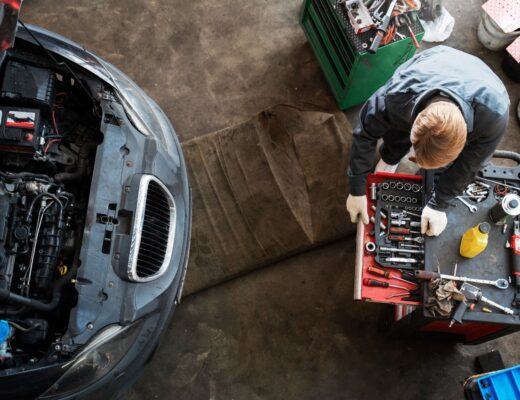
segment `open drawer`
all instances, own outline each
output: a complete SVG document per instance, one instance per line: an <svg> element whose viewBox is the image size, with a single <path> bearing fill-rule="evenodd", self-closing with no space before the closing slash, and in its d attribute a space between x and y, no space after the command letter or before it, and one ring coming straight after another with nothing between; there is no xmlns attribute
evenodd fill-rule
<svg viewBox="0 0 520 400"><path fill-rule="evenodd" d="M406 253L389 254L386 258L379 250L383 248L398 248L403 252L424 251L424 244L417 246L408 244L404 240L400 242L390 242L389 237L395 238L395 236L405 237L422 238L418 224L424 203L425 194L422 176L402 174L378 173L367 176L367 188L368 212L371 222L366 226L360 221L357 228L354 299L358 300L400 305L421 305L420 294L417 299L408 299L409 295L405 294L407 290L419 290L419 284L407 283L393 277L397 277L415 281L411 276L406 276L407 272L411 272L413 277L413 269L424 268L418 255L414 255L418 262L409 264L396 264L387 260L401 259L413 260L412 256L406 257ZM369 279L385 282L402 287L376 287L367 285ZM375 267L390 272L390 279L377 275L369 271L369 267ZM390 217L403 211L411 212L416 215L411 218ZM377 244L377 252L372 253L365 250L368 242ZM390 233L399 229L410 229L415 233L406 235ZM414 189L420 188L420 192L414 192L401 188L406 185L408 189L412 184ZM372 193L375 184L377 201L373 200ZM393 223L404 224L395 226ZM422 249L413 250L421 246ZM394 197L399 200L394 202Z"/></svg>

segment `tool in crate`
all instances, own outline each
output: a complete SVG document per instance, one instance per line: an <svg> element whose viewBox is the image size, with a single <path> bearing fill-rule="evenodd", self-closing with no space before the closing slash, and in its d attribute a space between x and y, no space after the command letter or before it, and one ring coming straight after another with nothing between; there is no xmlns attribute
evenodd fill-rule
<svg viewBox="0 0 520 400"><path fill-rule="evenodd" d="M370 30L374 30L375 34L371 41L369 51L374 54L381 45L385 45L398 40L402 40L411 37L416 48L420 48L419 42L415 36L413 29L413 21L416 17L416 13L420 8L420 4L412 0L343 0L338 3L342 4L348 16L349 21L356 34L360 35Z"/></svg>
<svg viewBox="0 0 520 400"><path fill-rule="evenodd" d="M424 239L420 230L420 224L421 214L424 202L424 192L421 176L383 173L381 172L367 176L367 196L369 204L370 223L367 227L362 224L358 226L358 247L356 268L360 270L362 277L356 284L356 298L372 301L381 301L394 303L416 305L420 304L418 282L412 271L424 264Z"/></svg>

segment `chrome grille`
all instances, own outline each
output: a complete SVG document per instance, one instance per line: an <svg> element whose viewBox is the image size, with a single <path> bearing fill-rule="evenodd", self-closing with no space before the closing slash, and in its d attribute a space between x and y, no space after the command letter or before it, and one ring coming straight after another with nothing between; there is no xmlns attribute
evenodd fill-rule
<svg viewBox="0 0 520 400"><path fill-rule="evenodd" d="M176 211L174 199L166 187L155 177L145 174L140 181L136 213L134 221L132 240L128 268L128 275L131 280L138 282L146 282L156 279L165 273L171 260L175 227Z"/></svg>

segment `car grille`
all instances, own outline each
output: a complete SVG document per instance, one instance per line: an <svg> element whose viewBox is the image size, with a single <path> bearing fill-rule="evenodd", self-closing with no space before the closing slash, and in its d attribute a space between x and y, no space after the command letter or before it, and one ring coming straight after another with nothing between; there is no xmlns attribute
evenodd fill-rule
<svg viewBox="0 0 520 400"><path fill-rule="evenodd" d="M143 175L139 185L136 214L133 229L133 235L128 267L129 279L138 282L144 282L156 279L165 273L171 260L175 227L176 211L174 199L166 187L155 177L148 175Z"/></svg>

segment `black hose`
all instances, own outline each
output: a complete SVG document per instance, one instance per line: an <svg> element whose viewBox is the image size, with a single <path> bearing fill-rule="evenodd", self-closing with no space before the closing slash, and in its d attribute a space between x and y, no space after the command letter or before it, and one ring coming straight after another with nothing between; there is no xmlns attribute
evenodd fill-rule
<svg viewBox="0 0 520 400"><path fill-rule="evenodd" d="M47 312L54 310L59 305L61 298L61 291L64 285L70 282L70 281L77 270L77 264L64 276L59 279L58 280L53 287L51 302L46 303L42 301L21 296L4 289L0 289L0 302L10 301L14 303L40 311Z"/></svg>
<svg viewBox="0 0 520 400"><path fill-rule="evenodd" d="M54 176L55 181L60 182L71 181L76 180L81 178L87 174L88 159L89 153L89 146L85 145L81 147L78 156L78 163L75 172L65 172L59 173Z"/></svg>
<svg viewBox="0 0 520 400"><path fill-rule="evenodd" d="M52 182L52 180L49 176L42 174L36 174L28 172L18 172L20 173L6 172L0 171L0 176L6 179L13 180L13 179L28 178L36 178L43 179L48 182Z"/></svg>

